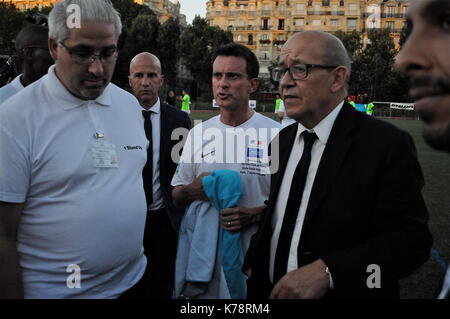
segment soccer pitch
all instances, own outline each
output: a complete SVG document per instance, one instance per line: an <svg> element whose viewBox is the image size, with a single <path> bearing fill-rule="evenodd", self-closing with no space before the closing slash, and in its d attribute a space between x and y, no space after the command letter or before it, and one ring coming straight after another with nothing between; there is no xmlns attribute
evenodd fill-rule
<svg viewBox="0 0 450 319"><path fill-rule="evenodd" d="M425 182L423 193L428 209L430 215L429 226L434 239L433 248L430 258L426 263L410 276L401 281L401 298L427 299L436 298L439 292L441 282L445 272L445 262L450 261L450 237L448 233L450 229L450 198L449 194L450 186L450 155L442 152L438 152L430 148L424 141L422 137L422 124L419 120L401 119L383 119L408 132L413 137L417 150L419 160L424 174ZM206 120L213 116L220 114L216 111L203 111L197 112L191 112L191 120ZM273 112L264 114L273 118Z"/></svg>

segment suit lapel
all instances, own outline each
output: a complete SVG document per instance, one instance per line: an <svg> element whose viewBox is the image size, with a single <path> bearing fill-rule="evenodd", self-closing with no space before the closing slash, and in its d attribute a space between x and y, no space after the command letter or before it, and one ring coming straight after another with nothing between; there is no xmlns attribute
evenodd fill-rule
<svg viewBox="0 0 450 319"><path fill-rule="evenodd" d="M278 170L274 173L272 173L271 180L271 184L267 210L268 214L267 214L262 226L271 231L271 221L279 191L286 167L290 155L290 151L294 142L298 128L297 124L288 127L278 134L275 138L271 143L271 162L275 161L279 162ZM279 146L278 150L274 150L273 147L274 143L279 143Z"/></svg>
<svg viewBox="0 0 450 319"><path fill-rule="evenodd" d="M160 107L161 114L161 118L160 125L161 129L160 134L160 165L162 170L162 166L165 166L165 161L163 160L166 156L165 155L167 154L169 145L168 141L170 140L169 132L170 128L170 121L171 121L167 113L166 107L163 102L162 104L161 102L161 109Z"/></svg>
<svg viewBox="0 0 450 319"><path fill-rule="evenodd" d="M306 227L310 221L325 195L332 185L335 177L346 157L354 138L351 133L356 123L356 115L351 106L345 103L342 109L338 115L332 129L320 162L315 178L312 190L311 192L305 217L303 227Z"/></svg>

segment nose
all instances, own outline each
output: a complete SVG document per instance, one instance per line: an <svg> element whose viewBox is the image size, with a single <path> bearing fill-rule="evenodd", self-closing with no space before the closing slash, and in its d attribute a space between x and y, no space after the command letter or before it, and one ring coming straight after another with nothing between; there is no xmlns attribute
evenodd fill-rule
<svg viewBox="0 0 450 319"><path fill-rule="evenodd" d="M279 85L280 89L291 86L295 86L295 82L292 78L289 71L287 69L286 71L281 77L280 82L279 80Z"/></svg>
<svg viewBox="0 0 450 319"><path fill-rule="evenodd" d="M101 61L97 58L93 61L93 62L89 64L89 69L88 67L89 72L93 74L98 77L103 75L103 66Z"/></svg>
<svg viewBox="0 0 450 319"><path fill-rule="evenodd" d="M147 87L150 85L150 80L148 76L144 75L142 78L141 83L142 86Z"/></svg>
<svg viewBox="0 0 450 319"><path fill-rule="evenodd" d="M428 41L430 36L430 34L427 35L420 31L413 30L408 39L397 56L395 62L395 66L397 70L409 76L413 75L416 73L429 70L431 67L429 56L434 53L429 49L432 47Z"/></svg>

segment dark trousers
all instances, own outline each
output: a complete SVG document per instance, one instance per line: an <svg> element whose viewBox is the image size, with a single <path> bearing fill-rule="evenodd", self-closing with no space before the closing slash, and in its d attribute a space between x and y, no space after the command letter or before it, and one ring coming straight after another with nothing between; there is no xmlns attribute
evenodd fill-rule
<svg viewBox="0 0 450 319"><path fill-rule="evenodd" d="M144 252L147 258L146 280L147 284L148 298L153 299L172 299L172 295L174 286L175 268L175 263L177 244L177 235L173 229L165 208L157 211L148 211L144 236Z"/></svg>

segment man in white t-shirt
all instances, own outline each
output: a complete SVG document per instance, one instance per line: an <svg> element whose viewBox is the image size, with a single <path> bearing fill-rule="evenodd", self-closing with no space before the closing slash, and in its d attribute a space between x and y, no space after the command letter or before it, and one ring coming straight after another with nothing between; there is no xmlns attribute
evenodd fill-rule
<svg viewBox="0 0 450 319"><path fill-rule="evenodd" d="M146 161L147 140L145 136L139 103L132 95L110 83L117 56L117 43L121 30L120 17L109 1L93 0L70 0L56 3L49 16L49 49L56 63L44 77L13 96L0 109L0 298L114 298L137 291L147 262L143 252L143 236L146 214L146 203L141 174ZM79 9L81 24L74 29L67 26L70 4L75 4Z"/></svg>
<svg viewBox="0 0 450 319"><path fill-rule="evenodd" d="M181 161L172 181L174 202L181 208L187 207L191 203L196 200L208 201L202 186L202 180L204 176L217 169L229 169L239 172L243 189L243 195L238 203L237 207L224 209L220 213L221 225L225 231L240 232L241 248L245 255L251 236L256 230L260 214L265 206L264 201L269 197L270 179L268 156L268 145L270 141L279 131L280 125L271 119L257 113L248 107L250 95L257 89L259 66L257 59L251 51L242 45L230 44L216 50L213 66L212 82L214 97L220 108L220 115L194 127L190 132L184 148ZM213 287L222 275L215 274L213 281L209 283L207 298L226 298L227 294L219 286L215 292ZM204 232L213 231L205 228Z"/></svg>

